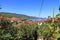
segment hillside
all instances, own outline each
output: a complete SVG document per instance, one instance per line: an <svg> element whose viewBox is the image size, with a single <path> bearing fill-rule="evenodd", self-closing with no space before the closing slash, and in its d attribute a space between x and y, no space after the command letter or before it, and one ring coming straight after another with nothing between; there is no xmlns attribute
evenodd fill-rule
<svg viewBox="0 0 60 40"><path fill-rule="evenodd" d="M19 14L7 12L0 12L0 17L2 15L3 16L12 17L16 17L21 19L26 18L31 20L36 21L40 19L44 19L45 20L47 18L41 18L30 16L25 15L23 14Z"/></svg>
<svg viewBox="0 0 60 40"><path fill-rule="evenodd" d="M26 16L28 15L20 14L13 13L5 12L0 12L0 16L3 15L1 16L13 17L22 18L20 19L27 17L25 18L32 19L38 18L38 17Z"/></svg>
<svg viewBox="0 0 60 40"><path fill-rule="evenodd" d="M6 12L0 12L0 17L1 15L4 16L11 17L15 17L19 18L28 17L28 16L21 14L12 13Z"/></svg>

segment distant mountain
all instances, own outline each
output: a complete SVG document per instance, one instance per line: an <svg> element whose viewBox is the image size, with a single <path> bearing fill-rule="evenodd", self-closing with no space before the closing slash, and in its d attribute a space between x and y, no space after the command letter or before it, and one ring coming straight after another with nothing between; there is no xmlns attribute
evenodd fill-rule
<svg viewBox="0 0 60 40"><path fill-rule="evenodd" d="M12 13L6 12L0 12L0 15L10 17L15 17L19 18L28 17L28 16L21 14Z"/></svg>
<svg viewBox="0 0 60 40"><path fill-rule="evenodd" d="M16 17L21 19L25 18L36 21L36 20L43 19L45 18L41 18L30 16L28 16L23 14L19 14L7 12L0 12L0 16L4 16L11 17Z"/></svg>
<svg viewBox="0 0 60 40"><path fill-rule="evenodd" d="M5 12L0 12L0 16L4 16L11 17L23 18L27 17L28 18L38 18L38 17L26 16L28 15L20 14L13 13Z"/></svg>

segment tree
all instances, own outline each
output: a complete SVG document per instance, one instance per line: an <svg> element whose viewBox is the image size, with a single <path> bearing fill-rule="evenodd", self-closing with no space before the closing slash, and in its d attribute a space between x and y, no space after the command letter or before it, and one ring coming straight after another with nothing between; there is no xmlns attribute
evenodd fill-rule
<svg viewBox="0 0 60 40"><path fill-rule="evenodd" d="M57 13L56 18L60 18L60 14L58 14Z"/></svg>
<svg viewBox="0 0 60 40"><path fill-rule="evenodd" d="M50 22L52 23L44 23L41 25L40 26L39 30L38 28L38 33L42 35L41 36L45 39L43 40L55 40L56 39L56 35L58 31L56 30L58 30L57 27L58 27L57 23L53 22L55 23Z"/></svg>
<svg viewBox="0 0 60 40"><path fill-rule="evenodd" d="M21 40L34 40L34 36L33 36L36 26L37 25L21 25L17 28L19 29L17 36L18 34L18 38L21 38Z"/></svg>
<svg viewBox="0 0 60 40"><path fill-rule="evenodd" d="M49 19L52 17L48 16L48 20Z"/></svg>
<svg viewBox="0 0 60 40"><path fill-rule="evenodd" d="M22 20L22 21L26 21L28 18L27 17L23 17Z"/></svg>
<svg viewBox="0 0 60 40"><path fill-rule="evenodd" d="M2 9L1 5L0 4L0 9Z"/></svg>

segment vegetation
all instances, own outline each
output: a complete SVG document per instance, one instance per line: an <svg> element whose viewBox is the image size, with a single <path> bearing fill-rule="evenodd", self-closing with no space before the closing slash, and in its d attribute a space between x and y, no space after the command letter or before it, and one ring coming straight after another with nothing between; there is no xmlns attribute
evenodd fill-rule
<svg viewBox="0 0 60 40"><path fill-rule="evenodd" d="M52 22L53 20L50 22L52 23L46 23L46 22L39 26L37 27L39 27L38 32L40 35L41 33L41 37L42 36L44 40L57 40L57 38L60 38L60 32L59 34L60 30L60 23L59 23L54 20L54 22ZM58 19L60 17L59 13L58 15L57 13Z"/></svg>
<svg viewBox="0 0 60 40"><path fill-rule="evenodd" d="M35 25L23 25L25 24L18 26L20 27L16 27L12 25L12 23L7 20L4 20L5 18L1 20L0 25L0 40L34 40L33 32L34 32L37 26Z"/></svg>
<svg viewBox="0 0 60 40"><path fill-rule="evenodd" d="M37 36L38 35L40 37L42 36L43 40L57 40L57 38L60 38L60 23L57 22L54 20L54 22L52 22L53 20L49 23L47 22L42 23L41 25L29 25L29 24L28 25L23 24L23 25L20 25L20 26L16 27L14 25L12 25L12 23L9 20L6 20L6 17L3 16L3 19L0 21L0 40L35 40L35 38L38 38L34 36ZM59 15L58 15L59 16ZM57 19L56 20L57 20ZM39 35L40 35L40 36Z"/></svg>
<svg viewBox="0 0 60 40"><path fill-rule="evenodd" d="M22 19L22 20L27 18L27 19L31 18L32 19L36 19L37 18L38 20L38 17L26 16L28 15L20 14L13 13L5 12L0 12L0 16L6 16L10 18L12 17L16 17Z"/></svg>

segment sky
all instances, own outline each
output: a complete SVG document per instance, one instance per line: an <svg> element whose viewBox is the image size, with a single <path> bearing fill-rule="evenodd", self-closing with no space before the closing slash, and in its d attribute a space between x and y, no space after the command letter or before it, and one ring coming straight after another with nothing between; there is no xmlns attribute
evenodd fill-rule
<svg viewBox="0 0 60 40"><path fill-rule="evenodd" d="M58 14L59 12L58 7L59 9L60 1L60 0L4 0L0 0L0 4L2 8L1 10L0 8L0 12L9 12L13 13L22 14L30 16L39 17L43 17L44 18L45 17L52 16L52 10L54 7L54 15ZM43 1L43 5L42 2ZM41 5L42 4L42 7Z"/></svg>

